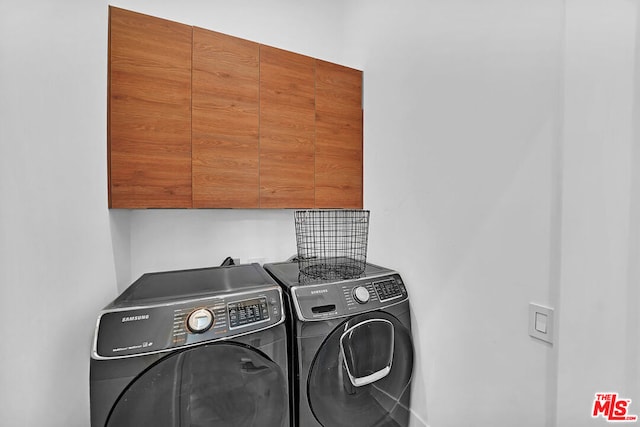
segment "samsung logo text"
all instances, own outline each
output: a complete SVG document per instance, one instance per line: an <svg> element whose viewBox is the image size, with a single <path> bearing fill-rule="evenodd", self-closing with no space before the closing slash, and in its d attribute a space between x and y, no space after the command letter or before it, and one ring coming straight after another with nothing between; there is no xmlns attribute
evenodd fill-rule
<svg viewBox="0 0 640 427"><path fill-rule="evenodd" d="M148 315L150 314L142 314L144 315L127 316L123 317L121 321L123 323L127 322L131 322L143 320L148 320L150 316Z"/></svg>

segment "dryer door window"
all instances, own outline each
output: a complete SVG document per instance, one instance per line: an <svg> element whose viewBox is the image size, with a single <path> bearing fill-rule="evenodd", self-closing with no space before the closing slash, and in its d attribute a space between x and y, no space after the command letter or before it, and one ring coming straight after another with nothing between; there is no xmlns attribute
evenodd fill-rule
<svg viewBox="0 0 640 427"><path fill-rule="evenodd" d="M360 387L378 381L390 373L393 362L394 338L394 328L392 322L382 319L368 319L349 327L341 336L340 343L341 356L351 384L356 387Z"/></svg>
<svg viewBox="0 0 640 427"><path fill-rule="evenodd" d="M406 425L407 420L411 377L413 368L413 348L410 331L393 316L382 312L374 312L354 317L334 330L320 348L312 364L307 385L310 406L317 420L324 426L346 427L371 426L395 426Z"/></svg>
<svg viewBox="0 0 640 427"><path fill-rule="evenodd" d="M286 375L278 365L255 349L228 343L220 343L196 347L168 356L149 368L131 383L118 399L107 421L107 427L138 427L143 426L166 427L223 426L236 427L260 425L278 427L288 425L288 396Z"/></svg>

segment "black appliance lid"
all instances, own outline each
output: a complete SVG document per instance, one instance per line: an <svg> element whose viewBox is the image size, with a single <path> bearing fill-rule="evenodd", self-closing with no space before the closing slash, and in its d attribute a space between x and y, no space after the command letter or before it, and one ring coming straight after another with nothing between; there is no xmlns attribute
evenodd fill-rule
<svg viewBox="0 0 640 427"><path fill-rule="evenodd" d="M234 292L262 287L276 286L273 280L259 264L251 264L172 271L149 273L144 274L132 284L113 302L112 306L127 306L141 303L169 301L217 293Z"/></svg>
<svg viewBox="0 0 640 427"><path fill-rule="evenodd" d="M266 264L263 267L272 274L276 279L289 288L298 286L324 284L333 283L350 280L354 280L371 277L393 274L395 271L373 264L367 263L364 271L360 276L341 279L323 279L311 277L299 271L298 261L288 261L286 262Z"/></svg>

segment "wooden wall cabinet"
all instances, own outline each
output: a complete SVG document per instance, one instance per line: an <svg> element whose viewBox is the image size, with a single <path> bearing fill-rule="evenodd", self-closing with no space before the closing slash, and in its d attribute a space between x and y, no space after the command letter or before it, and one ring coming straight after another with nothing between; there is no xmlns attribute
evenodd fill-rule
<svg viewBox="0 0 640 427"><path fill-rule="evenodd" d="M211 31L110 7L108 126L109 208L362 208L362 72L302 55Z"/></svg>
<svg viewBox="0 0 640 427"><path fill-rule="evenodd" d="M315 62L313 58L266 46L261 46L260 57L260 206L267 208L313 208L315 203L315 149L314 145L315 125Z"/></svg>
<svg viewBox="0 0 640 427"><path fill-rule="evenodd" d="M109 56L108 135L109 206L116 208L192 207L191 182L191 58L192 30L189 26L111 7L110 12Z"/></svg>
<svg viewBox="0 0 640 427"><path fill-rule="evenodd" d="M199 28L193 29L192 132L193 208L259 208L259 72L259 44Z"/></svg>
<svg viewBox="0 0 640 427"><path fill-rule="evenodd" d="M362 72L360 71L316 59L315 136L315 208L363 208L363 121L362 98Z"/></svg>

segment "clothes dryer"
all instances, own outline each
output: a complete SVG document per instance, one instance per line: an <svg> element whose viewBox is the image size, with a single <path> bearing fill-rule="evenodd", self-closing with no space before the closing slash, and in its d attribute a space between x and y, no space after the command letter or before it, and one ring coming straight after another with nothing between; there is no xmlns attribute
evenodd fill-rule
<svg viewBox="0 0 640 427"><path fill-rule="evenodd" d="M92 427L139 427L252 426L289 427L289 408L287 342L281 289L259 264L152 273L143 275L100 313L98 317L90 362L90 398Z"/></svg>
<svg viewBox="0 0 640 427"><path fill-rule="evenodd" d="M283 286L290 312L288 325L292 345L290 357L291 373L290 379L293 392L292 415L295 425L307 427L404 427L409 425L411 384L414 353L411 331L408 292L401 277L397 272L368 263L364 272L360 277L341 280L327 280L310 278L299 272L298 263L290 262L267 264L263 267Z"/></svg>

